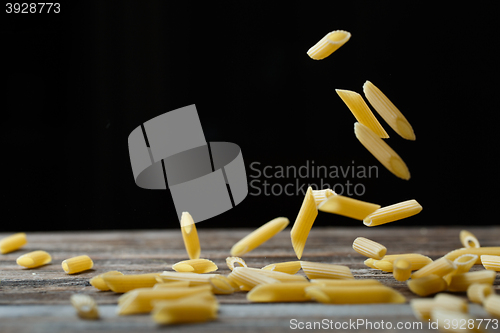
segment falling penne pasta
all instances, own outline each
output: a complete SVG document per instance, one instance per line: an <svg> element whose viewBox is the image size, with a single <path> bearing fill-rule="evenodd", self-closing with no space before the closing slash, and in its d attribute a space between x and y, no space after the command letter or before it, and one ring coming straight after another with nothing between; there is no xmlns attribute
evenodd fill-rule
<svg viewBox="0 0 500 333"><path fill-rule="evenodd" d="M316 60L320 60L326 58L343 45L350 39L351 35L349 32L341 30L337 30L330 32L312 47L306 52L312 59Z"/></svg>
<svg viewBox="0 0 500 333"><path fill-rule="evenodd" d="M50 263L52 260L50 254L44 251L38 250L40 251L35 251L27 253L17 258L16 263L21 266L28 268L33 268L41 266Z"/></svg>
<svg viewBox="0 0 500 333"><path fill-rule="evenodd" d="M306 296L323 303L336 304L359 304L382 303L405 303L406 299L404 296L395 290L389 287L380 285L358 286L317 286L316 285L305 288Z"/></svg>
<svg viewBox="0 0 500 333"><path fill-rule="evenodd" d="M64 271L68 274L73 274L88 270L93 268L93 262L91 258L86 255L82 255L64 260L61 265Z"/></svg>
<svg viewBox="0 0 500 333"><path fill-rule="evenodd" d="M408 261L404 259L401 258L396 260L393 263L393 275L396 280L402 282L406 281L410 278L412 270L411 267L411 263Z"/></svg>
<svg viewBox="0 0 500 333"><path fill-rule="evenodd" d="M278 217L266 223L246 236L235 244L232 248L231 253L232 256L240 256L249 252L253 250L267 241L273 237L281 231L289 224L289 220L284 217Z"/></svg>
<svg viewBox="0 0 500 333"><path fill-rule="evenodd" d="M154 302L154 307L152 311L152 318L157 324L167 325L185 323L195 323L204 322L216 319L219 306L216 299L201 299L196 295L174 300L163 300Z"/></svg>
<svg viewBox="0 0 500 333"><path fill-rule="evenodd" d="M330 189L328 188L329 189L317 190L312 190L312 193L314 197L315 201L317 207L325 201L330 197L336 195L336 193Z"/></svg>
<svg viewBox="0 0 500 333"><path fill-rule="evenodd" d="M399 178L406 180L410 180L410 173L408 167L399 155L383 140L379 137L368 127L356 121L355 126L355 134L357 138L361 143L382 165Z"/></svg>
<svg viewBox="0 0 500 333"><path fill-rule="evenodd" d="M498 255L481 255L480 259L485 269L490 270L496 271L500 271L500 256Z"/></svg>
<svg viewBox="0 0 500 333"><path fill-rule="evenodd" d="M462 230L459 235L460 240L462 244L465 248L479 248L480 244L478 240L475 235L474 235L470 232L466 230Z"/></svg>
<svg viewBox="0 0 500 333"><path fill-rule="evenodd" d="M83 319L99 319L99 312L97 304L91 296L82 294L75 294L71 296L70 301L76 311L78 316Z"/></svg>
<svg viewBox="0 0 500 333"><path fill-rule="evenodd" d="M102 291L106 291L110 290L109 286L107 284L104 280L103 276L108 275L122 275L124 274L118 271L110 271L105 273L97 275L89 280L89 283L96 288Z"/></svg>
<svg viewBox="0 0 500 333"><path fill-rule="evenodd" d="M267 275L262 272L270 272L268 271L264 271L257 269L254 270L247 267L235 267L229 275L232 279L240 283L237 284L246 286L250 288L254 288L257 285L265 283L280 283L280 281Z"/></svg>
<svg viewBox="0 0 500 333"><path fill-rule="evenodd" d="M215 271L219 268L217 266L213 261L206 259L192 259L188 260L185 260L177 263L172 266L173 270L180 272L207 273Z"/></svg>
<svg viewBox="0 0 500 333"><path fill-rule="evenodd" d="M489 270L483 270L481 271L477 271L458 274L452 276L451 281L448 287L449 291L467 291L469 286L475 283L483 283L492 285L496 277L496 272Z"/></svg>
<svg viewBox="0 0 500 333"><path fill-rule="evenodd" d="M0 240L0 253L3 254L9 253L14 251L20 248L26 244L27 243L26 234L21 232L22 233L17 233L4 238Z"/></svg>
<svg viewBox="0 0 500 333"><path fill-rule="evenodd" d="M366 81L363 87L364 94L369 102L372 106L393 130L406 140L415 140L416 138L412 127L405 117L393 103L374 85L370 81Z"/></svg>
<svg viewBox="0 0 500 333"><path fill-rule="evenodd" d="M305 288L311 286L312 284L308 282L292 282L288 283L283 283L261 284L252 289L247 295L247 300L254 302L301 302L310 300L305 294Z"/></svg>
<svg viewBox="0 0 500 333"><path fill-rule="evenodd" d="M382 206L370 203L344 196L340 195L335 195L330 197L325 201L317 207L321 211L340 215L348 217L355 219L362 220Z"/></svg>
<svg viewBox="0 0 500 333"><path fill-rule="evenodd" d="M367 216L363 221L364 225L371 227L380 225L392 222L399 220L418 214L422 210L422 206L415 200L410 200L380 208L373 213Z"/></svg>
<svg viewBox="0 0 500 333"><path fill-rule="evenodd" d="M291 230L291 239L293 248L296 254L298 259L301 259L309 233L315 220L317 216L318 212L312 191L310 186L307 191L302 204L299 212L294 224Z"/></svg>
<svg viewBox="0 0 500 333"><path fill-rule="evenodd" d="M198 236L196 227L193 219L191 215L187 212L182 212L180 224L181 226L181 231L185 247L187 252L190 259L198 259L200 255L201 250Z"/></svg>
<svg viewBox="0 0 500 333"><path fill-rule="evenodd" d="M421 278L433 274L442 277L455 270L456 268L453 262L443 257L438 259L416 271L412 274L412 278L415 279Z"/></svg>
<svg viewBox="0 0 500 333"><path fill-rule="evenodd" d="M362 237L357 237L354 241L352 245L353 249L357 252L367 257L372 258L379 260L383 258L387 251L386 247L378 243L366 238Z"/></svg>
<svg viewBox="0 0 500 333"><path fill-rule="evenodd" d="M445 280L441 277L437 275L428 275L421 278L408 280L407 284L410 290L414 293L422 297L437 293L445 290L448 286Z"/></svg>
<svg viewBox="0 0 500 333"><path fill-rule="evenodd" d="M233 257L227 257L226 259L226 263L228 267L231 271L233 270L235 266L234 264L238 264L240 268L241 267L247 267L246 263L245 262L242 258L231 256ZM236 267L238 267L237 265Z"/></svg>
<svg viewBox="0 0 500 333"><path fill-rule="evenodd" d="M490 294L492 295L487 296L483 303L483 306L486 311L492 315L498 317L500 317L500 296L495 294Z"/></svg>
<svg viewBox="0 0 500 333"><path fill-rule="evenodd" d="M145 273L147 274L124 275L119 275L103 274L102 278L109 288L113 291L117 293L124 293L134 289L143 288L149 288L153 287L157 282L158 284L157 277L161 274L157 273Z"/></svg>
<svg viewBox="0 0 500 333"><path fill-rule="evenodd" d="M351 271L348 266L323 263L314 262L306 261L301 261L301 265L302 269L306 275L310 279L354 279Z"/></svg>
<svg viewBox="0 0 500 333"><path fill-rule="evenodd" d="M344 102L350 110L358 122L359 123L365 126L372 131L372 132L378 139L383 138L389 138L389 136L381 125L376 118L368 106L365 102L361 95L353 91L346 90L336 89L336 91L339 96Z"/></svg>
<svg viewBox="0 0 500 333"><path fill-rule="evenodd" d="M270 264L262 268L264 270L268 270L286 273L291 274L296 274L301 268L301 266L300 261L288 261L290 262L285 262Z"/></svg>
<svg viewBox="0 0 500 333"><path fill-rule="evenodd" d="M490 295L495 293L494 289L492 285L487 283L472 283L467 289L467 296L470 301L475 303L482 304L486 298Z"/></svg>
<svg viewBox="0 0 500 333"><path fill-rule="evenodd" d="M452 251L444 256L450 260L454 260L460 256L466 254L473 254L478 255L478 258L475 263L476 265L480 265L482 263L481 258L482 255L489 255L500 256L500 247L481 247L477 248L463 248Z"/></svg>
<svg viewBox="0 0 500 333"><path fill-rule="evenodd" d="M177 272L165 271L156 277L157 282L166 282L185 281L189 281L189 285L192 286L206 285L210 284L210 279L215 276L220 275L221 274L207 273L203 274L195 273L187 273Z"/></svg>

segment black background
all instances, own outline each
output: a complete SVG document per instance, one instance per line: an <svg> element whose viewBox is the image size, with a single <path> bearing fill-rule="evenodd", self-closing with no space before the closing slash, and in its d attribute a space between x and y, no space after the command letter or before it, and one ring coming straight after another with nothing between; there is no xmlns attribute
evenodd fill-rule
<svg viewBox="0 0 500 333"><path fill-rule="evenodd" d="M135 185L129 161L127 137L140 124L163 113L195 102L207 141L230 141L241 146L250 182L256 174L248 166L253 162L274 166L302 166L308 162L324 166L378 165L378 178L346 180L364 185L366 192L359 199L386 205L416 198L425 209L419 215L388 225L484 225L497 223L498 154L498 25L493 2L455 3L451 6L427 2L375 1L259 2L224 1L174 4L166 1L63 2L60 14L6 14L4 8L1 15L2 63L2 216L0 231L153 228L177 228L178 224L172 199L167 191L144 190ZM386 141L408 164L412 177L408 182L397 178L379 164L357 140L353 132L354 117L336 94L336 88L361 92L365 79L375 83L399 108L414 127L417 141L402 140L385 122L381 122L391 137ZM198 228L227 227L256 227L279 215L295 221L303 196L250 196L230 211L198 224ZM305 52L327 33L341 28L353 34L349 42L325 60L313 61ZM315 225L361 225L359 221L320 212ZM271 183L295 183L295 179L267 179ZM300 179L300 184L318 183L317 179ZM345 183L346 179L334 179L330 183Z"/></svg>

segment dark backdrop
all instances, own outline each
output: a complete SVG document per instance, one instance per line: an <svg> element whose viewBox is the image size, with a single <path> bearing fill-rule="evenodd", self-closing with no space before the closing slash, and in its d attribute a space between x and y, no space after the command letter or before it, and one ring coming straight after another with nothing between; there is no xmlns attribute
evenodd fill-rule
<svg viewBox="0 0 500 333"><path fill-rule="evenodd" d="M359 199L386 205L416 198L424 208L420 215L386 226L407 225L497 224L498 148L498 24L492 2L454 3L453 7L426 2L376 1L260 2L218 1L201 4L160 1L80 2L61 4L61 14L7 14L1 9L2 67L2 214L1 231L34 230L161 228L178 227L174 206L168 191L143 190L134 184L126 142L130 132L140 124L167 111L196 103L207 141L230 141L241 146L250 182L257 173L249 167L254 161L263 166L300 166L310 163L327 166L378 166L378 178L339 178L324 182L363 184L364 192ZM407 163L412 176L408 182L397 178L380 165L353 135L354 117L336 94L336 87L361 92L365 79L373 82L397 105L411 123L418 139L413 142L402 139L382 121L391 138L387 141ZM255 227L275 217L286 216L295 221L303 196L250 195L233 210L198 224L199 228L224 227ZM351 40L331 56L318 62L310 59L305 52L328 32L339 29L352 32ZM359 221L320 212L316 225L361 225ZM284 185L296 179L273 179L266 181ZM319 183L318 179L300 179L298 184Z"/></svg>

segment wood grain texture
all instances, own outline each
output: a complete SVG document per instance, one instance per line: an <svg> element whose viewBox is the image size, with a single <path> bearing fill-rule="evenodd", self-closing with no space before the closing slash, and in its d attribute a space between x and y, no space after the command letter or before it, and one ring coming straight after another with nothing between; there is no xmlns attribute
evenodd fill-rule
<svg viewBox="0 0 500 333"><path fill-rule="evenodd" d="M90 330L112 332L154 331L159 328L146 315L121 317L114 315L116 301L120 294L98 291L89 284L89 278L106 271L117 270L127 274L158 272L171 269L172 265L178 261L188 259L179 230L136 231L27 233L28 243L20 250L0 256L0 312L1 332L61 332L70 330L74 332ZM352 249L352 241L361 235L387 246L387 254L408 253L421 253L435 259L460 246L459 231L465 228L476 235L483 246L499 246L500 227L483 227L451 228L447 227L423 228L381 227L368 228L362 226L345 228L313 228L307 241L302 260L348 265L356 278L375 278L398 290L410 299L415 297L402 282L397 281L389 274L368 268L362 262L366 259ZM289 331L291 318L309 321L327 319L337 321L363 319L398 321L416 321L411 312L409 305L376 305L336 306L311 303L250 304L246 299L244 292L228 295L217 295L222 307L217 322L195 325L175 326L176 330L194 332L202 329L224 331ZM231 230L203 229L201 223L198 229L201 247L201 257L213 260L219 267L219 273L226 274L230 272L225 263L231 247L251 230L245 229ZM243 257L249 266L259 268L274 262L296 260L290 240L290 227ZM84 293L93 296L102 309L103 319L94 323L78 320L68 300L75 293ZM17 265L15 261L20 255L35 250L45 250L52 255L53 263L34 269L26 269ZM83 254L89 255L95 262L92 270L73 275L66 275L60 265L64 259ZM474 306L471 311L480 317L489 318L482 308ZM499 289L500 282L497 276L494 288ZM9 235L0 232L0 238ZM484 269L476 265L473 270ZM428 332L420 329L414 332Z"/></svg>

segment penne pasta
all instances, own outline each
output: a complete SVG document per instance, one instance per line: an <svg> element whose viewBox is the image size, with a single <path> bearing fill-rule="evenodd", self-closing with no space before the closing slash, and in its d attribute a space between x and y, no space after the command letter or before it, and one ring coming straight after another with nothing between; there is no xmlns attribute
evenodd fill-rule
<svg viewBox="0 0 500 333"><path fill-rule="evenodd" d="M159 301L155 302L152 312L152 318L156 323L164 325L187 323L196 323L209 321L217 319L218 303L216 299L211 300L201 299L194 296L192 297L187 297L177 300Z"/></svg>
<svg viewBox="0 0 500 333"><path fill-rule="evenodd" d="M416 279L412 279L407 282L409 289L414 293L422 297L437 293L445 290L448 286L444 279L437 275L429 275Z"/></svg>
<svg viewBox="0 0 500 333"><path fill-rule="evenodd" d="M252 288L256 286L263 283L280 283L280 281L276 279L264 274L262 270L255 269L255 270L245 267L235 267L233 271L228 275L235 281L240 285L246 286Z"/></svg>
<svg viewBox="0 0 500 333"><path fill-rule="evenodd" d="M231 271L233 270L235 266L233 265L237 263L239 266L240 267L247 267L246 263L245 262L242 258L236 257L227 257L226 259L226 263L229 268Z"/></svg>
<svg viewBox="0 0 500 333"><path fill-rule="evenodd" d="M468 304L467 299L453 295L445 293L437 293L434 298L434 307L443 308L452 311L460 312L464 313L468 313L469 309L468 308Z"/></svg>
<svg viewBox="0 0 500 333"><path fill-rule="evenodd" d="M296 220L291 230L291 239L293 248L299 260L302 256L303 252L309 233L316 218L318 213L315 202L311 187L309 187L306 194L299 212Z"/></svg>
<svg viewBox="0 0 500 333"><path fill-rule="evenodd" d="M479 256L475 263L476 265L480 265L482 263L481 258L482 255L489 255L500 256L500 247L481 247L479 248L463 248L455 250L450 252L444 256L450 260L454 260L460 256L464 255L465 254L474 254Z"/></svg>
<svg viewBox="0 0 500 333"><path fill-rule="evenodd" d="M412 278L415 279L421 278L433 274L442 277L456 269L456 267L453 262L443 257L439 259L432 262L418 270L412 274Z"/></svg>
<svg viewBox="0 0 500 333"><path fill-rule="evenodd" d="M392 222L406 218L417 214L422 211L422 206L415 200L409 200L402 202L384 207L379 209L365 218L362 222L367 226L372 227Z"/></svg>
<svg viewBox="0 0 500 333"><path fill-rule="evenodd" d="M383 140L378 136L368 127L356 121L355 126L355 135L360 142L383 166L396 176L405 180L409 180L411 176L408 167L399 155Z"/></svg>
<svg viewBox="0 0 500 333"><path fill-rule="evenodd" d="M72 305L75 309L79 317L83 319L99 319L99 312L97 304L91 296L82 294L75 294L71 296L70 301Z"/></svg>
<svg viewBox="0 0 500 333"><path fill-rule="evenodd" d="M198 259L200 255L201 250L198 236L196 227L193 219L191 215L187 212L183 212L181 216L181 231L185 247L187 252L190 259Z"/></svg>
<svg viewBox="0 0 500 333"><path fill-rule="evenodd" d="M364 263L365 265L371 268L377 269L377 266L376 268L375 263L379 260L376 260L372 258L369 258L364 261Z"/></svg>
<svg viewBox="0 0 500 333"><path fill-rule="evenodd" d="M250 270L254 271L258 273L272 278L277 280L281 282L296 282L307 281L306 277L305 277L301 275L297 275L276 271L268 270L252 268L247 268Z"/></svg>
<svg viewBox="0 0 500 333"><path fill-rule="evenodd" d="M231 294L235 292L237 290L229 278L225 276L221 275L217 275L209 279L209 282L212 288L212 292L215 294Z"/></svg>
<svg viewBox="0 0 500 333"><path fill-rule="evenodd" d="M281 231L289 224L289 220L284 217L278 217L266 223L246 236L235 244L232 248L231 253L232 256L240 256L249 252L253 250L267 241L273 237Z"/></svg>
<svg viewBox="0 0 500 333"><path fill-rule="evenodd" d="M402 137L408 140L415 140L416 138L412 127L408 121L395 105L374 85L370 81L366 81L363 87L363 89L365 96L371 105L393 130Z"/></svg>
<svg viewBox="0 0 500 333"><path fill-rule="evenodd" d="M22 233L17 233L4 238L0 240L0 253L2 254L6 254L14 251L17 250L23 246L27 243L26 234L21 232Z"/></svg>
<svg viewBox="0 0 500 333"><path fill-rule="evenodd" d="M306 275L310 279L354 279L351 271L348 266L323 263L314 262L306 261L300 261L302 269Z"/></svg>
<svg viewBox="0 0 500 333"><path fill-rule="evenodd" d="M374 212L382 206L358 200L348 197L340 195L335 195L330 197L325 201L319 205L318 210L325 212L332 213L348 217L355 219L362 220L367 216Z"/></svg>
<svg viewBox="0 0 500 333"><path fill-rule="evenodd" d="M467 289L467 296L470 301L475 303L482 304L486 298L490 295L495 293L493 286L487 283L472 283Z"/></svg>
<svg viewBox="0 0 500 333"><path fill-rule="evenodd" d="M462 244L465 248L479 248L480 244L476 237L470 232L466 230L462 230L460 233L459 237Z"/></svg>
<svg viewBox="0 0 500 333"><path fill-rule="evenodd" d="M109 274L105 274L101 277L107 285L113 292L120 293L124 293L134 289L143 288L150 288L154 286L158 282L156 278L161 274L157 273L148 273L146 274L125 275Z"/></svg>
<svg viewBox="0 0 500 333"><path fill-rule="evenodd" d="M44 251L38 250L40 251L35 251L24 254L17 258L16 263L21 266L28 268L33 268L41 266L50 263L52 260L50 254Z"/></svg>
<svg viewBox="0 0 500 333"><path fill-rule="evenodd" d="M320 60L326 58L343 45L350 39L351 35L349 32L341 30L337 30L330 32L312 47L306 52L312 59L316 60Z"/></svg>
<svg viewBox="0 0 500 333"><path fill-rule="evenodd" d="M453 261L454 266L455 264L456 269L449 273L444 276L443 277L448 284L448 286L451 282L452 276L454 275L468 272L470 270L477 260L478 256L476 255L469 254L465 254L457 258Z"/></svg>
<svg viewBox="0 0 500 333"><path fill-rule="evenodd" d="M470 272L458 274L452 276L451 281L448 287L449 291L467 291L469 286L475 283L484 283L492 285L496 277L496 272L489 270L484 270L480 271Z"/></svg>
<svg viewBox="0 0 500 333"><path fill-rule="evenodd" d="M382 260L388 261L392 263L396 260L399 259L404 259L410 263L411 263L411 267L412 271L421 269L423 267L433 262L434 261L430 258L426 256L420 254L414 253L410 253L406 254L385 255ZM386 271L391 272L392 272L392 269ZM389 269L389 267L387 264L387 268Z"/></svg>
<svg viewBox="0 0 500 333"><path fill-rule="evenodd" d="M257 286L247 293L247 300L254 302L298 302L307 301L311 300L305 295L305 288L311 286L312 284L308 282L291 282L289 283L283 283L261 284Z"/></svg>
<svg viewBox="0 0 500 333"><path fill-rule="evenodd" d="M321 303L336 304L359 304L382 303L405 303L406 299L403 295L390 287L378 285L362 286L315 286L306 287L306 296Z"/></svg>
<svg viewBox="0 0 500 333"><path fill-rule="evenodd" d="M191 259L176 263L172 267L175 271L182 272L207 273L212 272L218 269L217 265L213 261L206 259Z"/></svg>
<svg viewBox="0 0 500 333"><path fill-rule="evenodd" d="M472 317L467 314L461 312L453 311L438 307L436 307L431 310L431 320L437 324L437 328L442 332L484 332L480 327L481 322L476 320ZM462 324L466 322L466 325Z"/></svg>
<svg viewBox="0 0 500 333"><path fill-rule="evenodd" d="M433 298L415 298L410 301L410 304L412 311L416 318L422 321L428 321L431 317L431 311L434 307L435 303Z"/></svg>
<svg viewBox="0 0 500 333"><path fill-rule="evenodd" d="M500 317L500 296L495 294L490 294L492 295L487 296L483 303L483 306L486 311L492 315L498 317Z"/></svg>
<svg viewBox="0 0 500 333"><path fill-rule="evenodd" d="M393 264L393 275L396 280L402 282L406 281L410 278L412 270L411 267L411 263L404 259L400 258L400 259L395 260Z"/></svg>
<svg viewBox="0 0 500 333"><path fill-rule="evenodd" d="M173 272L169 271L165 271L157 276L156 277L157 282L167 282L184 281L188 281L190 286L206 285L210 284L210 279L221 274L208 273L208 274L191 273Z"/></svg>
<svg viewBox="0 0 500 333"><path fill-rule="evenodd" d="M89 280L89 283L96 288L102 291L106 291L110 290L109 286L107 284L104 280L103 276L108 275L122 275L124 274L118 271L110 271L105 273L97 275Z"/></svg>
<svg viewBox="0 0 500 333"><path fill-rule="evenodd" d="M296 274L301 268L300 261L288 261L290 262L285 262L270 264L262 268L262 270L268 270L290 274Z"/></svg>
<svg viewBox="0 0 500 333"><path fill-rule="evenodd" d="M500 256L498 255L481 255L480 259L485 269L490 270L496 271L500 271Z"/></svg>
<svg viewBox="0 0 500 333"><path fill-rule="evenodd" d="M311 279L310 282L315 285L326 286L346 287L355 286L366 286L381 285L383 284L379 281L374 279L360 279L354 280L348 279L350 280L328 279Z"/></svg>
<svg viewBox="0 0 500 333"><path fill-rule="evenodd" d="M312 194L313 194L316 205L317 209L321 203L322 204L325 201L330 197L336 195L336 193L330 189L328 188L329 189L317 190L312 190Z"/></svg>
<svg viewBox="0 0 500 333"><path fill-rule="evenodd" d="M189 281L176 281L172 282L159 282L155 284L152 288L155 289L172 288L176 288L181 287L179 288L189 287L190 285ZM136 290L138 289L133 289Z"/></svg>
<svg viewBox="0 0 500 333"><path fill-rule="evenodd" d="M93 262L91 258L86 255L82 255L64 260L61 265L64 271L68 274L73 274L88 270L93 268Z"/></svg>
<svg viewBox="0 0 500 333"><path fill-rule="evenodd" d="M346 90L336 89L336 91L339 96L344 102L350 110L358 122L359 123L365 126L372 131L372 132L378 139L383 138L389 138L389 136L381 125L368 106L361 95L353 91Z"/></svg>
<svg viewBox="0 0 500 333"><path fill-rule="evenodd" d="M387 251L386 247L378 243L366 238L362 237L357 237L354 241L352 246L355 251L367 257L372 258L379 260L383 258Z"/></svg>
<svg viewBox="0 0 500 333"><path fill-rule="evenodd" d="M374 262L374 264L375 268L381 270L385 272L393 272L394 268L393 266L393 262L387 260L381 259L383 260L378 260Z"/></svg>

